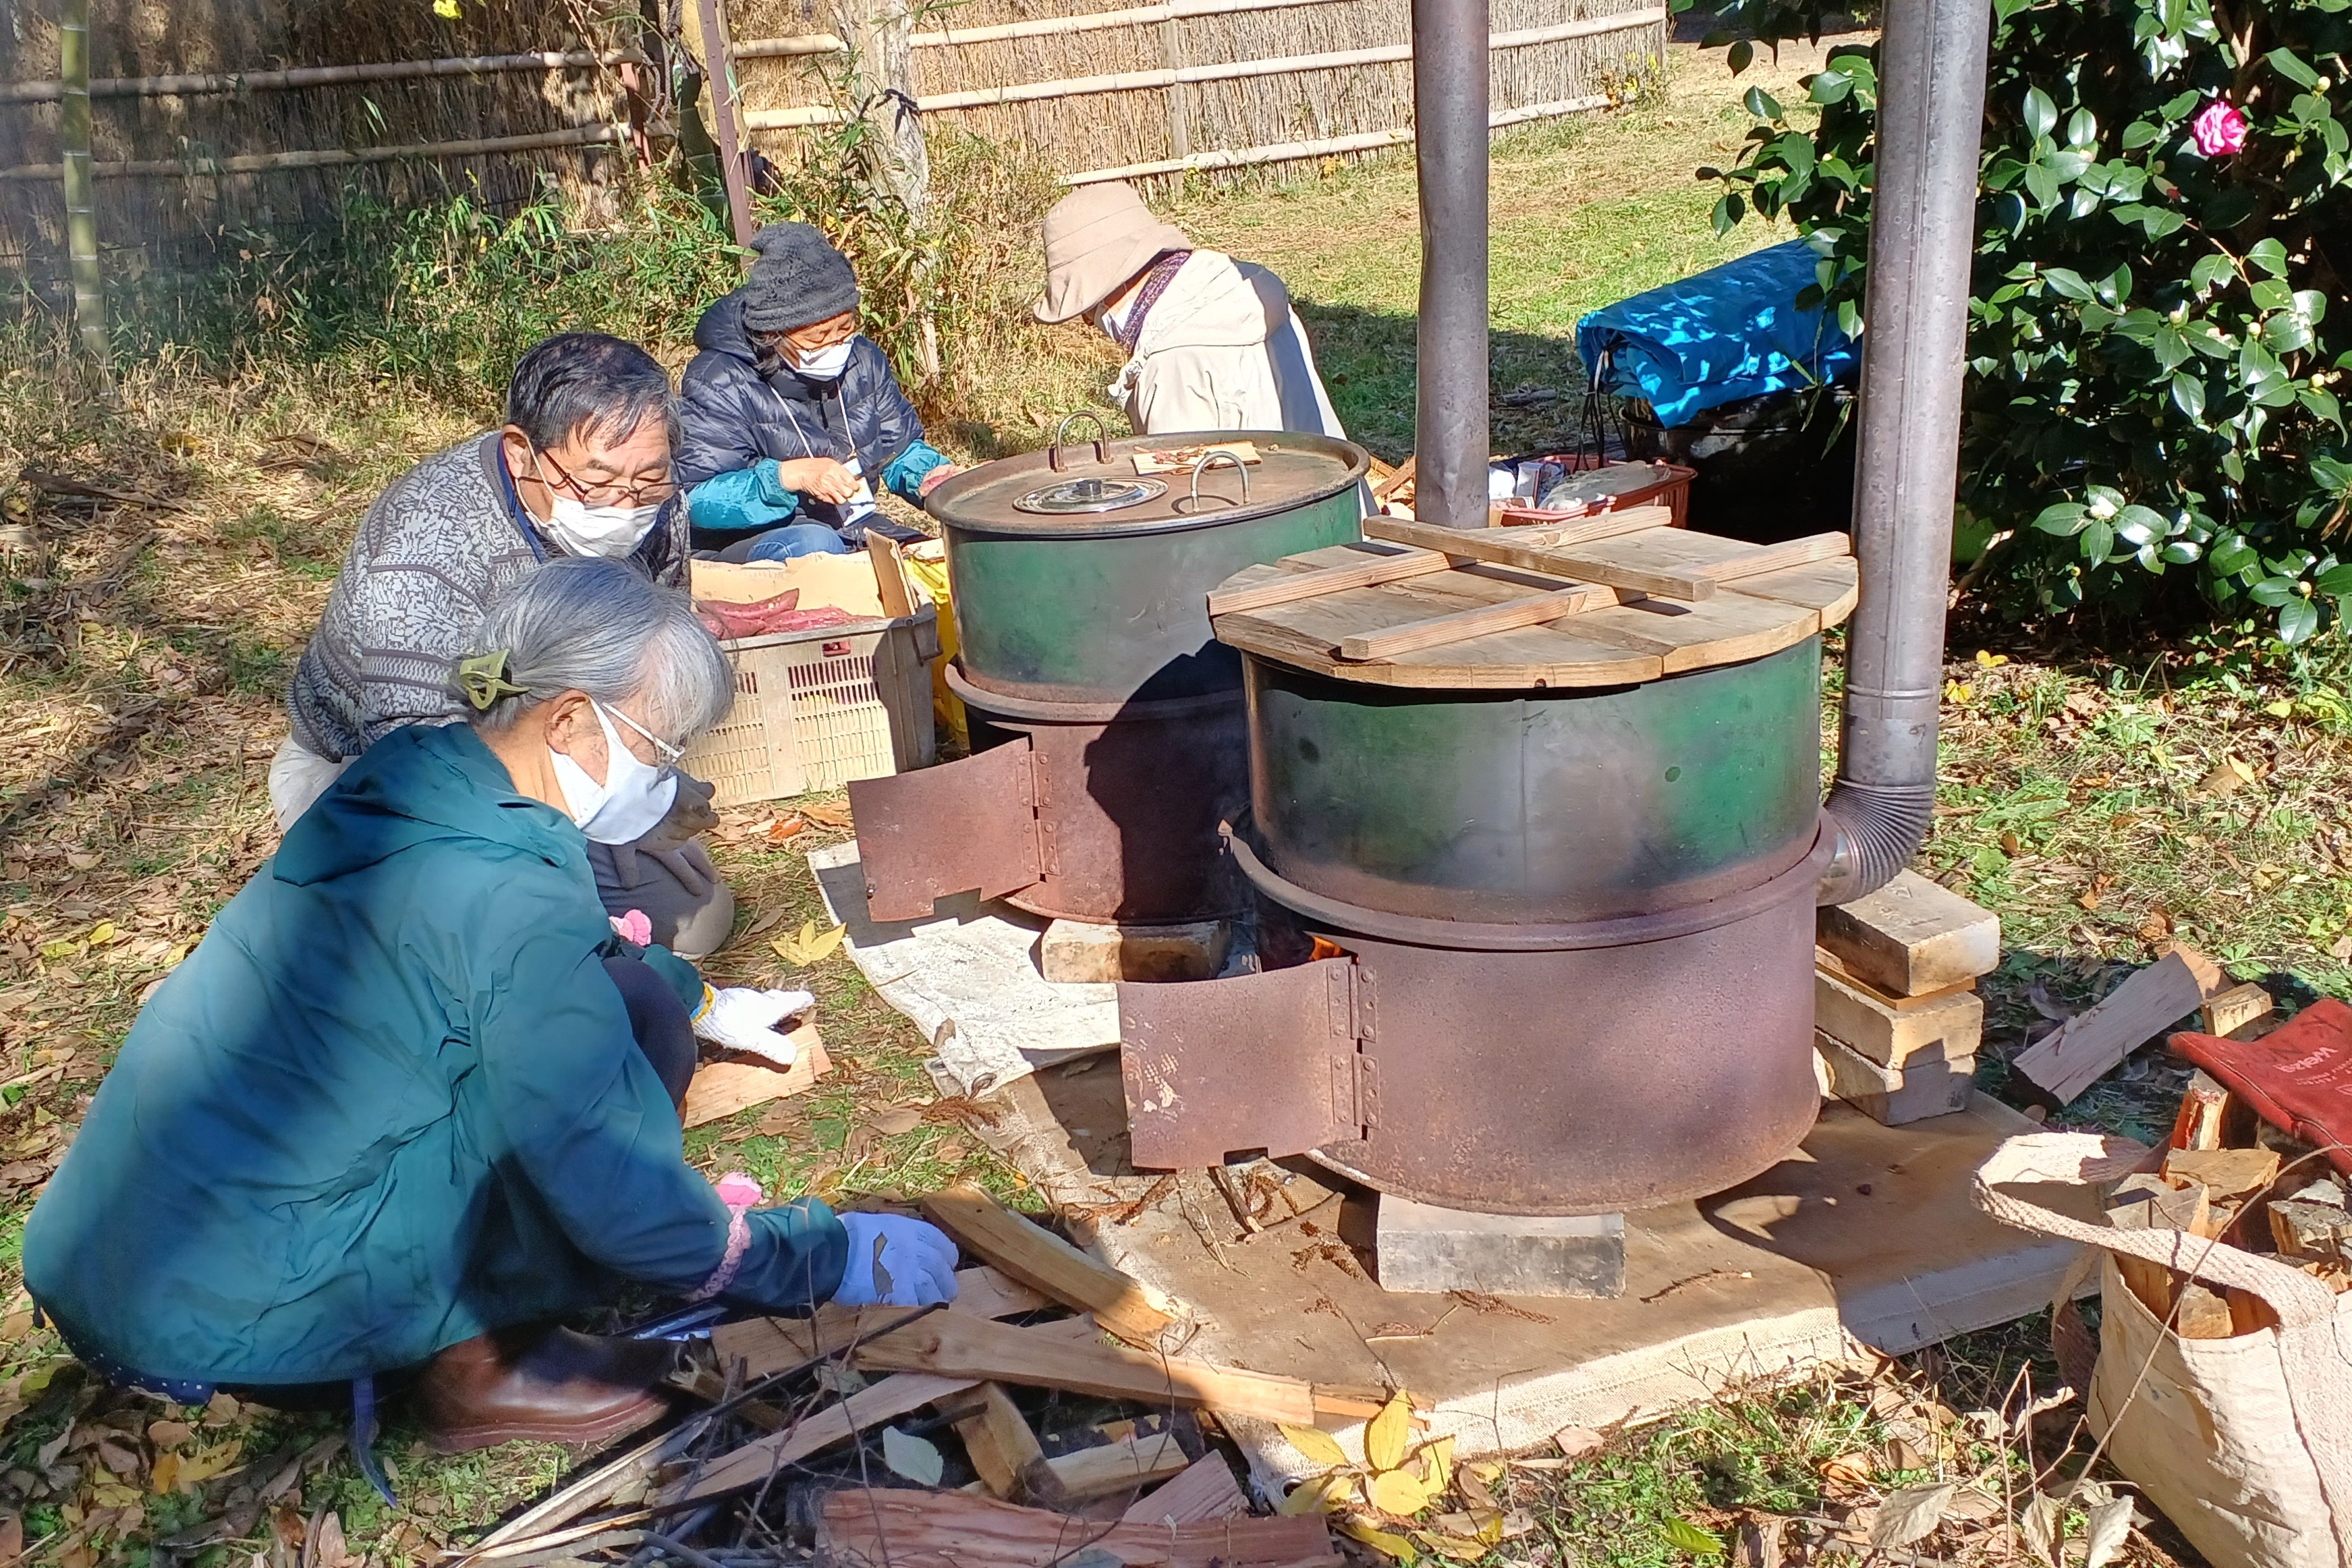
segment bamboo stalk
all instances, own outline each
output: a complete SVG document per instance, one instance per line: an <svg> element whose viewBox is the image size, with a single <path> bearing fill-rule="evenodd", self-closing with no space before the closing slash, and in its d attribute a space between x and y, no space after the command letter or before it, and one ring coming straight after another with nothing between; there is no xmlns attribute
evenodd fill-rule
<svg viewBox="0 0 2352 1568"><path fill-rule="evenodd" d="M1185 157L1079 172L1065 177L1062 184L1071 185L1315 158L1408 144L1415 138L1412 127L1344 136L1197 153ZM1496 129L1525 122L1607 109L1612 100L1602 95L1530 105L1490 115L1489 128Z"/></svg>
<svg viewBox="0 0 2352 1568"><path fill-rule="evenodd" d="M741 126L747 132L794 129L845 122L849 117L845 111L828 105L811 105L779 110L750 110L741 115Z"/></svg>
<svg viewBox="0 0 2352 1568"><path fill-rule="evenodd" d="M235 156L214 160L112 162L91 164L92 173L104 176L205 178L295 169L334 167L412 158L457 158L490 153L620 142L626 136L624 127L598 125L528 135L350 150L310 150ZM62 164L37 164L0 170L0 180L48 180L61 177Z"/></svg>
<svg viewBox="0 0 2352 1568"><path fill-rule="evenodd" d="M1177 0L1171 3L1067 16L1040 18L961 29L951 28L915 33L912 41L914 47L958 47L1021 38L1065 36L1120 26L1144 26L1196 17L1208 17L1345 2L1344 0Z"/></svg>
<svg viewBox="0 0 2352 1568"><path fill-rule="evenodd" d="M527 53L302 68L221 74L195 74L93 79L88 86L91 98L190 96L291 89L349 83L530 71L547 71L648 62L634 50ZM0 102L45 102L59 100L63 85L56 80L0 84Z"/></svg>
<svg viewBox="0 0 2352 1568"><path fill-rule="evenodd" d="M749 247L754 232L750 207L746 161L739 126L740 110L732 79L731 58L720 0L697 0L704 55L705 79L709 85L719 153L721 176L737 244Z"/></svg>
<svg viewBox="0 0 2352 1568"><path fill-rule="evenodd" d="M59 0L59 22L62 124L60 176L67 220L67 239L74 296L74 312L79 340L102 380L110 382L110 346L107 328L95 218L89 77L89 0Z"/></svg>
<svg viewBox="0 0 2352 1568"><path fill-rule="evenodd" d="M1389 46L1169 68L1124 72L928 95L918 105L925 112L1043 100L1090 94L1279 75L1360 65L1400 63L1412 58L1410 42ZM1490 49L1511 49L1656 25L1665 17L1662 7L1496 34L1489 39Z"/></svg>
<svg viewBox="0 0 2352 1568"><path fill-rule="evenodd" d="M737 58L794 58L839 54L846 52L847 46L842 37L827 33L751 40L730 46L730 54Z"/></svg>

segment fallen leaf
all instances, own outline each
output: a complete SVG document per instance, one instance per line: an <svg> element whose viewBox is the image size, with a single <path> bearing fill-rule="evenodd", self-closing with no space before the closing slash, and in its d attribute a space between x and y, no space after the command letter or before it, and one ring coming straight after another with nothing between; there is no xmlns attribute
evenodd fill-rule
<svg viewBox="0 0 2352 1568"><path fill-rule="evenodd" d="M1417 1555L1411 1542L1404 1537L1384 1530L1370 1520L1359 1516L1350 1515L1339 1519L1339 1527L1342 1532L1391 1560L1411 1563Z"/></svg>
<svg viewBox="0 0 2352 1568"><path fill-rule="evenodd" d="M900 1106L888 1109L878 1114L869 1124L873 1131L879 1136L889 1137L905 1134L922 1123L923 1116L919 1107Z"/></svg>
<svg viewBox="0 0 2352 1568"><path fill-rule="evenodd" d="M1958 1486L1948 1482L1901 1489L1889 1496L1880 1507L1869 1534L1870 1545L1880 1550L1906 1547L1927 1537L1938 1527Z"/></svg>
<svg viewBox="0 0 2352 1568"><path fill-rule="evenodd" d="M2228 795L2251 780L2249 775L2234 759L2230 759L2216 766L2204 777L2192 795L2202 798L2219 798Z"/></svg>
<svg viewBox="0 0 2352 1568"><path fill-rule="evenodd" d="M938 1487L943 1478L943 1458L936 1446L925 1438L908 1434L896 1427L885 1427L882 1436L883 1457L886 1466L898 1474L922 1486Z"/></svg>
<svg viewBox="0 0 2352 1568"><path fill-rule="evenodd" d="M1417 1514L1429 1505L1432 1491L1423 1481L1411 1472L1402 1468L1391 1468L1376 1474L1372 1481L1370 1495L1373 1505L1383 1512L1402 1517Z"/></svg>
<svg viewBox="0 0 2352 1568"><path fill-rule="evenodd" d="M816 804L800 807L800 815L811 823L832 829L848 829L854 826L851 810L847 805Z"/></svg>
<svg viewBox="0 0 2352 1568"><path fill-rule="evenodd" d="M1408 1394L1400 1390L1367 1425L1364 1442L1367 1463L1376 1472L1395 1470L1405 1459L1410 1436L1412 1406Z"/></svg>
<svg viewBox="0 0 2352 1568"><path fill-rule="evenodd" d="M308 1545L303 1561L303 1568L340 1568L352 1561L338 1513L322 1507L310 1522Z"/></svg>
<svg viewBox="0 0 2352 1568"><path fill-rule="evenodd" d="M2137 927L2137 934L2145 941L2152 942L2171 937L2175 924L2169 912L2161 906L2156 906Z"/></svg>
<svg viewBox="0 0 2352 1568"><path fill-rule="evenodd" d="M1453 1485L1453 1457L1456 1439L1449 1435L1424 1445L1412 1457L1421 1465L1418 1473L1433 1495L1442 1494Z"/></svg>
<svg viewBox="0 0 2352 1568"><path fill-rule="evenodd" d="M2118 1497L2092 1507L2087 1513L2085 1556L2083 1568L2103 1568L2124 1546L2133 1524L2133 1504L2129 1497Z"/></svg>
<svg viewBox="0 0 2352 1568"><path fill-rule="evenodd" d="M1823 1479L1833 1485L1858 1487L1867 1485L1870 1471L1868 1456L1861 1452L1853 1452L1833 1457L1822 1462L1819 1468Z"/></svg>
<svg viewBox="0 0 2352 1568"><path fill-rule="evenodd" d="M81 851L73 851L66 856L67 864L72 869L77 871L92 869L100 864L101 858L96 854Z"/></svg>
<svg viewBox="0 0 2352 1568"><path fill-rule="evenodd" d="M1415 1530L1412 1537L1439 1555L1464 1562L1477 1562L1486 1554L1490 1544L1482 1541L1433 1531Z"/></svg>
<svg viewBox="0 0 2352 1568"><path fill-rule="evenodd" d="M1987 650L1979 649L1975 656L1976 662L1982 668L1998 668L2010 662L2009 656L1994 654Z"/></svg>
<svg viewBox="0 0 2352 1568"><path fill-rule="evenodd" d="M1741 1522L1734 1546L1733 1558L1736 1568L1780 1568L1787 1520L1778 1516L1752 1515Z"/></svg>
<svg viewBox="0 0 2352 1568"><path fill-rule="evenodd" d="M134 1447L116 1437L101 1437L96 1446L99 1458L107 1469L120 1476L133 1475L145 1468L145 1460Z"/></svg>
<svg viewBox="0 0 2352 1568"><path fill-rule="evenodd" d="M1455 1473L1454 1479L1455 1489L1466 1502L1482 1509L1494 1510L1499 1506L1488 1486L1486 1479L1478 1472L1486 1467L1466 1467Z"/></svg>
<svg viewBox="0 0 2352 1568"><path fill-rule="evenodd" d="M158 1420L150 1424L147 1429L148 1438L161 1449L174 1448L188 1441L193 1435L193 1429L185 1423L174 1420Z"/></svg>
<svg viewBox="0 0 2352 1568"><path fill-rule="evenodd" d="M832 954L840 945L845 934L845 926L835 926L827 931L820 933L813 921L808 921L793 936L772 941L770 947L785 962L799 967L807 967L822 961Z"/></svg>
<svg viewBox="0 0 2352 1568"><path fill-rule="evenodd" d="M2094 875L2089 884L2075 900L2085 911L2095 911L2099 907L2102 898L2114 880L2113 876L2104 873Z"/></svg>
<svg viewBox="0 0 2352 1568"><path fill-rule="evenodd" d="M766 826L761 837L771 845L782 845L806 832L808 827L807 821L797 814L773 820Z"/></svg>
<svg viewBox="0 0 2352 1568"><path fill-rule="evenodd" d="M151 1473L151 1491L159 1496L171 1492L175 1487L182 1463L180 1456L176 1453L167 1451L158 1455Z"/></svg>
<svg viewBox="0 0 2352 1568"><path fill-rule="evenodd" d="M1715 1556L1723 1554L1723 1542L1713 1533L1681 1517L1669 1515L1660 1531L1667 1543L1695 1556Z"/></svg>
<svg viewBox="0 0 2352 1568"><path fill-rule="evenodd" d="M2282 700L2264 704L2263 710L2268 715L2278 718L2285 718L2293 713L2294 705L2292 700Z"/></svg>
<svg viewBox="0 0 2352 1568"><path fill-rule="evenodd" d="M2352 961L2352 932L2338 938L2329 948L2330 955L2341 961Z"/></svg>
<svg viewBox="0 0 2352 1568"><path fill-rule="evenodd" d="M1286 1441L1310 1462L1327 1466L1344 1466L1349 1463L1345 1451L1331 1436L1316 1428L1283 1424L1278 1427Z"/></svg>
<svg viewBox="0 0 2352 1568"><path fill-rule="evenodd" d="M1297 1516L1318 1511L1331 1512L1354 1504L1356 1498L1355 1476L1350 1472L1338 1471L1312 1478L1299 1484L1282 1499L1277 1511L1286 1516Z"/></svg>
<svg viewBox="0 0 2352 1568"><path fill-rule="evenodd" d="M1580 1426L1570 1426L1554 1434L1553 1441L1566 1458L1572 1460L1581 1458L1597 1452L1605 1446L1605 1441L1599 1433Z"/></svg>
<svg viewBox="0 0 2352 1568"><path fill-rule="evenodd" d="M179 1467L178 1484L184 1488L199 1484L225 1472L236 1462L243 1447L242 1439L230 1439L209 1449L203 1450L184 1459Z"/></svg>
<svg viewBox="0 0 2352 1568"><path fill-rule="evenodd" d="M2059 1503L2049 1496L2036 1494L2019 1514L2018 1526L2029 1548L2041 1562L2055 1564L2062 1538L2062 1517Z"/></svg>
<svg viewBox="0 0 2352 1568"><path fill-rule="evenodd" d="M69 1420L66 1427L49 1441L39 1446L36 1452L36 1469L47 1470L69 1445L75 1433L75 1423Z"/></svg>
<svg viewBox="0 0 2352 1568"><path fill-rule="evenodd" d="M237 1400L225 1392L216 1392L207 1404L203 1419L205 1426L217 1426L234 1422L238 1416L241 1407Z"/></svg>
<svg viewBox="0 0 2352 1568"><path fill-rule="evenodd" d="M92 948L107 946L115 941L118 933L116 924L110 921L102 921L93 927L87 939Z"/></svg>

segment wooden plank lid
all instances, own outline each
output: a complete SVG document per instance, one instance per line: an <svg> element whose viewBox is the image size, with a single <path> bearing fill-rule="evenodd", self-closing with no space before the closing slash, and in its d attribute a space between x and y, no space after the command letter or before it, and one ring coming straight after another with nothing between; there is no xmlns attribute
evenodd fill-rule
<svg viewBox="0 0 2352 1568"><path fill-rule="evenodd" d="M1855 605L1857 574L1846 535L1830 532L1769 547L1669 527L1663 507L1638 509L1552 527L1452 531L1381 516L1365 520L1366 542L1311 552L1240 572L1210 594L1209 610L1217 637L1237 648L1308 670L1369 684L1428 688L1514 689L1622 685L1764 657L1840 623Z"/></svg>

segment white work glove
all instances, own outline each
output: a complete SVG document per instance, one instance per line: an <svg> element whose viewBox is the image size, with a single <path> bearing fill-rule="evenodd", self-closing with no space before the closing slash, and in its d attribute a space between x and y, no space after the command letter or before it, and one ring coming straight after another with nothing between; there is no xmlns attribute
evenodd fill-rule
<svg viewBox="0 0 2352 1568"><path fill-rule="evenodd" d="M923 1221L887 1214L845 1213L838 1215L848 1236L848 1262L833 1301L846 1306L881 1305L916 1307L952 1301L956 1296L957 1247L940 1230Z"/></svg>
<svg viewBox="0 0 2352 1568"><path fill-rule="evenodd" d="M724 1048L761 1056L782 1067L791 1067L796 1057L796 1047L773 1026L814 1006L814 996L805 991L784 991L741 987L712 991L706 987L706 1004L691 1023L695 1035Z"/></svg>

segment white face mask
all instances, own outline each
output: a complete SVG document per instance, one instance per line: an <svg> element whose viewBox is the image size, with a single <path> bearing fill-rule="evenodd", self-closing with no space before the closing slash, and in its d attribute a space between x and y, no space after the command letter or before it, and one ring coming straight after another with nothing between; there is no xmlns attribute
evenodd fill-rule
<svg viewBox="0 0 2352 1568"><path fill-rule="evenodd" d="M539 467L538 454L533 453L533 468L550 499L551 514L543 526L567 554L625 560L652 529L662 509L660 505L635 506L591 505L560 492Z"/></svg>
<svg viewBox="0 0 2352 1568"><path fill-rule="evenodd" d="M794 369L803 376L812 380L829 382L839 378L845 372L850 358L855 338L830 346L805 357L795 350L790 351Z"/></svg>
<svg viewBox="0 0 2352 1568"><path fill-rule="evenodd" d="M673 772L646 763L625 745L604 707L590 699L607 743L606 780L600 785L567 753L550 748L554 771L570 816L592 841L609 844L634 843L667 817L676 796L677 778Z"/></svg>

